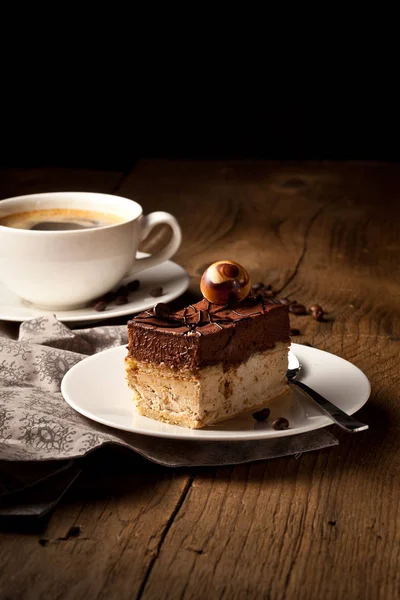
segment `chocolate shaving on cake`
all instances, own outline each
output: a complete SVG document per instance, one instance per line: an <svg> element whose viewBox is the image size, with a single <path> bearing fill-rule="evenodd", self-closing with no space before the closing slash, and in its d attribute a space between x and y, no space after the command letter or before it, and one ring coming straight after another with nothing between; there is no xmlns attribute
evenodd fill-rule
<svg viewBox="0 0 400 600"><path fill-rule="evenodd" d="M159 303L154 307L152 312L145 311L133 319L137 323L146 322L151 319L155 319L158 321L154 325L161 328L173 328L186 327L187 331L183 332L183 336L192 332L198 335L202 335L200 328L211 324L222 330L224 325L251 318L265 313L265 302L271 305L280 303L270 299L266 299L261 295L254 297L248 297L247 304L254 302L254 306L261 305L261 310L245 314L241 313L227 305L213 305L207 299L207 305L205 310L199 310L195 306L190 305L184 309L181 317L170 311L167 305L163 303ZM223 311L228 311L240 318L234 319L227 316L218 318L218 314ZM188 309L192 309L194 313L188 314ZM212 306L216 307L213 312Z"/></svg>

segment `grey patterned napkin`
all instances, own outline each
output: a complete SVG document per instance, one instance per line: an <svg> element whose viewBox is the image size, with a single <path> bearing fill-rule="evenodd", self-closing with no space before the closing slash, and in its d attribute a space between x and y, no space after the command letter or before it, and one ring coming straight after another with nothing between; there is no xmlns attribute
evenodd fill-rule
<svg viewBox="0 0 400 600"><path fill-rule="evenodd" d="M169 466L197 466L234 464L305 452L337 444L337 440L325 430L268 441L220 443L181 442L156 439L123 432L102 426L78 414L64 401L60 392L61 381L65 373L75 364L87 356L106 349L127 343L126 326L107 326L76 330L71 330L52 316L43 316L20 324L18 339L13 339L13 328L4 323L0 323L0 461L35 461L64 460L83 456L95 449L106 444L118 444L129 448L155 462Z"/></svg>

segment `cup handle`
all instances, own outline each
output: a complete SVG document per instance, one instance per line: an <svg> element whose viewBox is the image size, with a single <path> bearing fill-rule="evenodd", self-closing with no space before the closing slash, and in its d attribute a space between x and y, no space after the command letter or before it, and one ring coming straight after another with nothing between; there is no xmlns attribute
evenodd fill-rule
<svg viewBox="0 0 400 600"><path fill-rule="evenodd" d="M181 243L182 236L181 229L176 219L169 213L162 211L157 211L142 217L141 224L141 241L144 240L155 226L161 224L166 224L170 226L172 230L172 238L165 247L158 252L147 257L136 259L134 265L128 275L125 276L121 282L123 285L129 283L138 272L156 265L169 259L176 253Z"/></svg>

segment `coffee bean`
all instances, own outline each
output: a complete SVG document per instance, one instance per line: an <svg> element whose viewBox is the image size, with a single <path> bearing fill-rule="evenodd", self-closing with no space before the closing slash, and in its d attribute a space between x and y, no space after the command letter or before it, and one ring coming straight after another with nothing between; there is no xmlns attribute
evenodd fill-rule
<svg viewBox="0 0 400 600"><path fill-rule="evenodd" d="M270 410L269 408L265 408L253 413L253 418L258 421L266 421L268 418L270 414Z"/></svg>
<svg viewBox="0 0 400 600"><path fill-rule="evenodd" d="M153 289L149 291L150 296L154 297L158 297L163 295L163 289L161 286Z"/></svg>
<svg viewBox="0 0 400 600"><path fill-rule="evenodd" d="M98 312L102 312L106 310L107 306L108 305L106 301L99 301L93 306L94 310Z"/></svg>
<svg viewBox="0 0 400 600"><path fill-rule="evenodd" d="M271 305L279 305L281 304L279 300L275 297L272 297L268 298L268 303ZM264 299L266 298L264 295Z"/></svg>
<svg viewBox="0 0 400 600"><path fill-rule="evenodd" d="M296 315L302 315L306 314L306 309L304 305L296 302L295 302L289 305L289 312L290 312Z"/></svg>
<svg viewBox="0 0 400 600"><path fill-rule="evenodd" d="M273 421L272 425L274 429L279 430L284 430L288 428L289 428L289 423L287 419L283 417L279 417L279 418Z"/></svg>
<svg viewBox="0 0 400 600"><path fill-rule="evenodd" d="M128 290L127 286L123 285L117 289L116 294L118 296L127 296L128 294Z"/></svg>
<svg viewBox="0 0 400 600"><path fill-rule="evenodd" d="M115 304L118 306L127 304L129 302L129 298L125 295L119 295L115 300Z"/></svg>
<svg viewBox="0 0 400 600"><path fill-rule="evenodd" d="M153 312L156 317L162 319L167 319L171 316L171 312L168 306L164 303L159 303L153 308Z"/></svg>
<svg viewBox="0 0 400 600"><path fill-rule="evenodd" d="M117 295L115 292L108 292L102 296L100 300L105 302L108 303L114 301Z"/></svg>
<svg viewBox="0 0 400 600"><path fill-rule="evenodd" d="M138 280L134 280L130 282L129 282L126 287L131 292L137 291L138 290L140 285L140 281Z"/></svg>
<svg viewBox="0 0 400 600"><path fill-rule="evenodd" d="M290 336L296 336L301 335L301 333L299 329L291 328L290 331Z"/></svg>
<svg viewBox="0 0 400 600"><path fill-rule="evenodd" d="M324 316L324 312L321 306L320 306L316 304L310 307L309 310L313 318L318 321L322 321Z"/></svg>
<svg viewBox="0 0 400 600"><path fill-rule="evenodd" d="M266 289L262 290L263 297L264 296L268 298L274 298L276 295L278 293L269 286L270 289Z"/></svg>

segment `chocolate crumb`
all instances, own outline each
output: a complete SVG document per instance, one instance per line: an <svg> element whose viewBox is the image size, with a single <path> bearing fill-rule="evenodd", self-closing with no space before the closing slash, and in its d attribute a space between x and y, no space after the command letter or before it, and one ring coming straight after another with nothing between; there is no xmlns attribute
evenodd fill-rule
<svg viewBox="0 0 400 600"><path fill-rule="evenodd" d="M253 413L253 418L258 421L266 421L268 418L270 414L270 410L269 408L265 408Z"/></svg>
<svg viewBox="0 0 400 600"><path fill-rule="evenodd" d="M99 301L93 306L94 310L98 312L102 312L105 311L108 305L109 304L105 301Z"/></svg>
<svg viewBox="0 0 400 600"><path fill-rule="evenodd" d="M117 306L127 304L129 301L128 297L125 295L120 295L115 299L115 303Z"/></svg>
<svg viewBox="0 0 400 600"><path fill-rule="evenodd" d="M306 314L306 309L304 305L296 302L294 302L289 305L289 312L290 312L296 315L302 315Z"/></svg>
<svg viewBox="0 0 400 600"><path fill-rule="evenodd" d="M334 520L330 521L328 521L328 524L332 526L335 526L336 525L336 521Z"/></svg>
<svg viewBox="0 0 400 600"><path fill-rule="evenodd" d="M309 309L309 311L314 319L318 321L322 321L324 316L324 312L321 306L317 304L313 304Z"/></svg>
<svg viewBox="0 0 400 600"><path fill-rule="evenodd" d="M163 295L163 288L160 286L153 289L149 291L150 296L155 297L159 297Z"/></svg>
<svg viewBox="0 0 400 600"><path fill-rule="evenodd" d="M46 547L49 543L49 540L46 538L42 538L38 540L38 542L42 547Z"/></svg>
<svg viewBox="0 0 400 600"><path fill-rule="evenodd" d="M130 282L129 282L126 287L131 292L137 291L138 290L140 285L140 281L138 280L134 280Z"/></svg>
<svg viewBox="0 0 400 600"><path fill-rule="evenodd" d="M289 422L286 418L282 417L279 417L279 418L273 421L272 425L274 429L279 430L284 430L288 428L289 428Z"/></svg>
<svg viewBox="0 0 400 600"><path fill-rule="evenodd" d="M297 336L301 335L301 334L300 330L295 328L291 328L290 331L290 336Z"/></svg>

